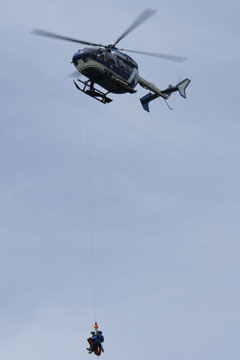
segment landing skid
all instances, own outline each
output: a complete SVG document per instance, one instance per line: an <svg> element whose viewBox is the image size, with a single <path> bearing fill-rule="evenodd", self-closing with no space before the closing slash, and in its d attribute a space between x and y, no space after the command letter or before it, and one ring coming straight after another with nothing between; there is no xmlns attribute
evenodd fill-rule
<svg viewBox="0 0 240 360"><path fill-rule="evenodd" d="M94 98L102 103L107 104L105 103L109 103L113 100L105 96L109 93L104 93L97 89L95 89L93 83L89 83L91 84L89 85L88 81L84 82L79 79L77 80L84 85L83 88L80 88L77 83L73 80L74 83L77 89L90 96Z"/></svg>

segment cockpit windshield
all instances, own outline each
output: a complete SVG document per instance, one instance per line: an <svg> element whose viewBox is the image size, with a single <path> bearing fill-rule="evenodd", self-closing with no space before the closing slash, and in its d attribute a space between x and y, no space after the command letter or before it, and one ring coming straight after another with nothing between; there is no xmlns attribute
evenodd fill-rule
<svg viewBox="0 0 240 360"><path fill-rule="evenodd" d="M76 52L73 56L72 60L75 65L77 65L79 60L80 61L87 62L90 58L96 55L97 51L97 49L93 48L84 48Z"/></svg>

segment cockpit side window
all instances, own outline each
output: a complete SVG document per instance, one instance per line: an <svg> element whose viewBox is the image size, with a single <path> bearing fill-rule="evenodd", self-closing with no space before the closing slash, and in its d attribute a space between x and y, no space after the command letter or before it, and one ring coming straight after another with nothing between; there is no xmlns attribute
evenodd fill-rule
<svg viewBox="0 0 240 360"><path fill-rule="evenodd" d="M97 57L102 60L104 60L104 50L103 49L99 49L97 53Z"/></svg>
<svg viewBox="0 0 240 360"><path fill-rule="evenodd" d="M115 54L113 54L110 50L106 50L108 51L105 51L104 62L105 60L106 66L107 66L111 68L112 69L117 66L117 63Z"/></svg>
<svg viewBox="0 0 240 360"><path fill-rule="evenodd" d="M112 55L110 50L106 50L105 53L105 57L106 61L107 61L112 58Z"/></svg>

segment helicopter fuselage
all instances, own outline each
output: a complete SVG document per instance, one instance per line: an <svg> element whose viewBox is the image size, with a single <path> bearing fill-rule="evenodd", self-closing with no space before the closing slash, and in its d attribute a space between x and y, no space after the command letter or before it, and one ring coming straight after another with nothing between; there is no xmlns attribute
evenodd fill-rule
<svg viewBox="0 0 240 360"><path fill-rule="evenodd" d="M138 83L139 78L138 65L131 57L113 48L85 48L80 50L73 55L72 61L77 70L82 74L88 78L90 82L98 84L109 92L119 94L136 92L134 89Z"/></svg>

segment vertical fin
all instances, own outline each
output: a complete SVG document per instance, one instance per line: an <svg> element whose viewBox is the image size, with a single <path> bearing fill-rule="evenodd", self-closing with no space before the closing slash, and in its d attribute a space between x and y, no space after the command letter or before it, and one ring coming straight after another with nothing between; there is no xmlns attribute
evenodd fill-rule
<svg viewBox="0 0 240 360"><path fill-rule="evenodd" d="M179 92L182 97L186 98L186 89L189 84L190 84L191 80L190 79L186 79L177 84L177 87Z"/></svg>

